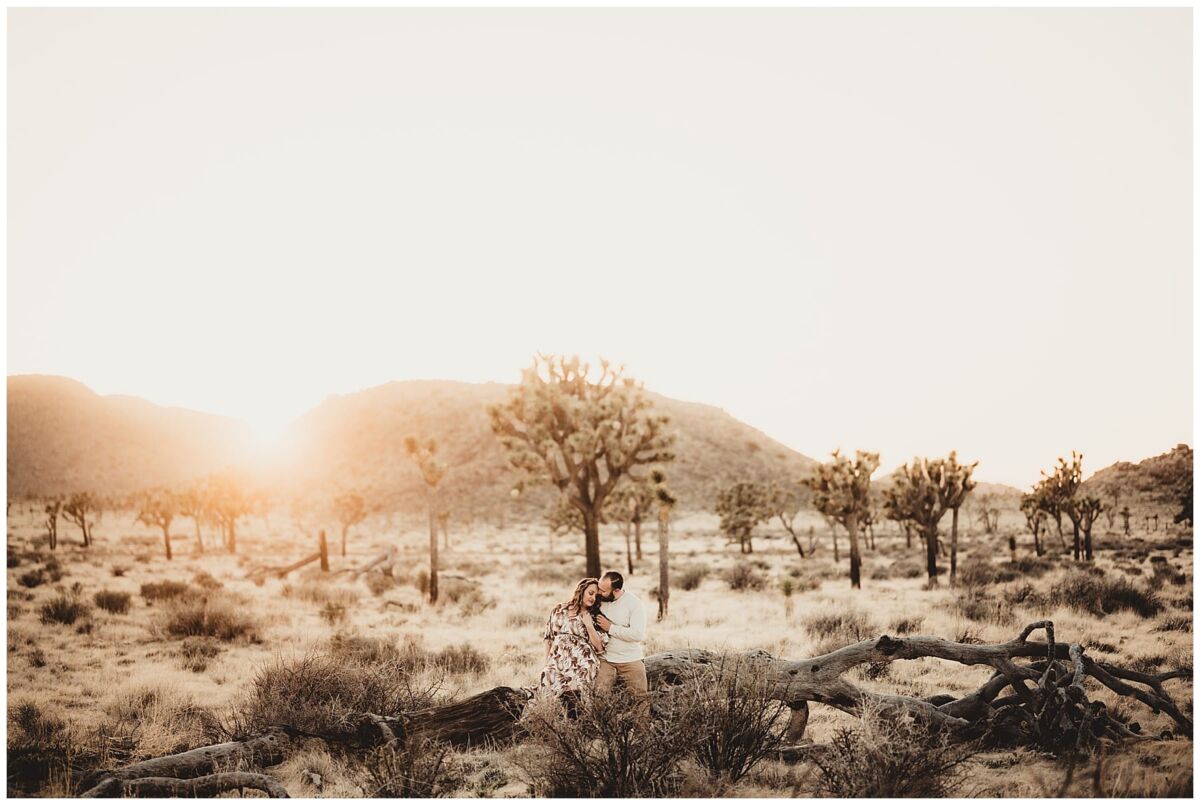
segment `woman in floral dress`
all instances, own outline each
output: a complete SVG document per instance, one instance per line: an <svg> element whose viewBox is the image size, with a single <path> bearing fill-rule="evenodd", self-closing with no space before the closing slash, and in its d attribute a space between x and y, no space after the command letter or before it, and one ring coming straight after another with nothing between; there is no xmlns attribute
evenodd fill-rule
<svg viewBox="0 0 1200 805"><path fill-rule="evenodd" d="M608 636L595 626L594 617L598 609L598 579L585 577L577 585L571 598L555 606L548 620L543 636L546 646L545 664L534 692L536 696L551 696L561 699L567 707L568 715L574 715L578 702L591 691L600 666L600 655L604 652Z"/></svg>

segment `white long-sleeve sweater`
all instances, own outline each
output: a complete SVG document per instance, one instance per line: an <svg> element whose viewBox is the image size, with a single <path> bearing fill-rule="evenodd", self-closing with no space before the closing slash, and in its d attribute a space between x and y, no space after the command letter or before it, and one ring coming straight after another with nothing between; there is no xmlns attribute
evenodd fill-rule
<svg viewBox="0 0 1200 805"><path fill-rule="evenodd" d="M644 659L644 650L642 645L646 632L646 614L643 602L630 592L624 591L620 598L612 602L601 602L601 613L612 622L609 631L610 639L603 656L609 663L619 663L634 662Z"/></svg>

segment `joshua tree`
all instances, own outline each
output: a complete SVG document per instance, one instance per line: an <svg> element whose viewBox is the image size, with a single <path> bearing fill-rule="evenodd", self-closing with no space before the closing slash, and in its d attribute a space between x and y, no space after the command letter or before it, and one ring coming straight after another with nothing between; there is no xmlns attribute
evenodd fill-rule
<svg viewBox="0 0 1200 805"><path fill-rule="evenodd" d="M950 482L946 475L947 461L943 459L914 458L911 464L906 464L896 473L893 487L885 491L886 498L885 509L890 519L911 522L922 535L926 543L927 569L930 586L937 585L938 525L947 508L946 503L953 497L948 488Z"/></svg>
<svg viewBox="0 0 1200 805"><path fill-rule="evenodd" d="M57 545L57 531L58 519L63 509L63 502L56 498L49 501L44 507L45 521L50 550L55 550Z"/></svg>
<svg viewBox="0 0 1200 805"><path fill-rule="evenodd" d="M642 559L641 546L641 529L644 519L649 515L656 500L656 486L650 478L640 479L628 474L617 486L610 497L606 506L607 520L615 520L620 526L625 539L628 573L634 573L632 542L636 544L636 554L638 559Z"/></svg>
<svg viewBox="0 0 1200 805"><path fill-rule="evenodd" d="M173 558L169 531L171 523L179 512L179 504L175 495L167 489L157 488L145 492L140 495L137 504L137 511L136 522L149 526L161 528L163 534L165 554L168 561Z"/></svg>
<svg viewBox="0 0 1200 805"><path fill-rule="evenodd" d="M1130 520L1132 513L1126 504L1121 510L1120 513L1123 523L1123 532L1125 536L1131 536L1131 531Z"/></svg>
<svg viewBox="0 0 1200 805"><path fill-rule="evenodd" d="M754 527L770 518L772 514L768 490L766 486L760 483L749 481L742 481L721 489L718 494L716 511L720 518L720 528L731 541L739 541L740 553L753 553L752 534Z"/></svg>
<svg viewBox="0 0 1200 805"><path fill-rule="evenodd" d="M651 473L651 479L654 484L658 511L659 571L659 606L657 620L661 622L667 617L669 596L669 557L668 528L671 511L677 500L666 486L666 476L662 471L656 470Z"/></svg>
<svg viewBox="0 0 1200 805"><path fill-rule="evenodd" d="M347 535L350 528L364 520L366 516L366 508L364 500L360 494L353 492L347 492L338 496L333 502L334 513L341 526L341 554L344 558L347 553Z"/></svg>
<svg viewBox="0 0 1200 805"><path fill-rule="evenodd" d="M789 483L785 486L773 482L768 489L768 501L769 515L777 519L792 539L801 559L805 557L804 549L795 529L795 520L802 507L802 497L796 492L807 491L807 487L797 484Z"/></svg>
<svg viewBox="0 0 1200 805"><path fill-rule="evenodd" d="M1044 548L1039 538L1045 525L1046 515L1045 511L1042 507L1038 498L1038 492L1036 491L1023 495L1020 506L1021 510L1025 516L1027 525L1033 537L1036 556L1043 556ZM1015 545L1010 545L1012 547L1015 560Z"/></svg>
<svg viewBox="0 0 1200 805"><path fill-rule="evenodd" d="M446 467L435 458L437 447L436 440L430 439L422 446L415 437L410 436L405 439L405 450L420 471L425 484L429 526L430 554L429 599L431 603L436 603L438 598L438 550L436 524L435 518L437 509L436 494L438 485L446 474Z"/></svg>
<svg viewBox="0 0 1200 805"><path fill-rule="evenodd" d="M1120 488L1115 483L1107 488L1109 503L1104 508L1103 512L1105 517L1109 533L1113 532L1115 525L1115 519L1119 511L1121 495Z"/></svg>
<svg viewBox="0 0 1200 805"><path fill-rule="evenodd" d="M1088 496L1079 501L1076 507L1079 520L1079 528L1083 531L1084 547L1084 553L1086 561L1093 561L1092 527L1095 521L1103 509L1101 501L1097 497Z"/></svg>
<svg viewBox="0 0 1200 805"><path fill-rule="evenodd" d="M88 492L72 494L60 512L66 519L80 527L84 546L89 548L92 543L92 529L99 518L99 501Z"/></svg>
<svg viewBox="0 0 1200 805"><path fill-rule="evenodd" d="M815 467L811 476L805 480L806 486L814 492L813 504L816 509L844 526L848 533L850 545L850 579L853 588L861 588L861 558L858 539L858 528L870 503L870 476L879 466L879 454L858 450L853 461L834 450L831 461Z"/></svg>
<svg viewBox="0 0 1200 805"><path fill-rule="evenodd" d="M179 515L192 519L195 529L196 553L204 553L204 545L201 532L201 521L209 517L209 507L205 488L197 484L175 495Z"/></svg>
<svg viewBox="0 0 1200 805"><path fill-rule="evenodd" d="M1080 531L1081 519L1080 501L1075 497L1082 479L1082 455L1073 450L1070 462L1060 457L1053 474L1048 475L1043 471L1046 494L1056 505L1057 510L1067 515L1073 525L1073 557L1077 562L1081 557L1081 548Z"/></svg>
<svg viewBox="0 0 1200 805"><path fill-rule="evenodd" d="M237 526L238 520L253 513L254 503L241 484L232 474L224 473L210 477L206 483L205 494L209 514L224 536L226 550L233 555L237 549Z"/></svg>
<svg viewBox="0 0 1200 805"><path fill-rule="evenodd" d="M576 358L539 355L524 373L505 404L489 408L492 429L507 450L510 462L533 480L553 484L582 517L587 575L600 576L599 525L606 501L622 477L639 467L671 461L673 436L666 432L667 417L654 414L641 386L604 360L598 378L592 381L589 366Z"/></svg>
<svg viewBox="0 0 1200 805"><path fill-rule="evenodd" d="M962 465L957 462L956 451L951 451L944 465L944 484L941 488L943 499L942 504L952 512L950 557L951 565L950 571L951 585L956 579L958 536L958 512L966 497L977 484L971 477L974 468L978 465L978 461L968 465Z"/></svg>

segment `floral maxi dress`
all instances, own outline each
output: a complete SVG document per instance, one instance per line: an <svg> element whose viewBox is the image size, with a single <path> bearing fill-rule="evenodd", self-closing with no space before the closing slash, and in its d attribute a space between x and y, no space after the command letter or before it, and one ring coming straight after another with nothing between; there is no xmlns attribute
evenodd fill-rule
<svg viewBox="0 0 1200 805"><path fill-rule="evenodd" d="M551 641L549 654L535 690L536 695L550 695L559 697L568 692L584 693L590 690L599 670L600 658L588 639L587 631L580 614L572 615L568 612L568 605L559 603L552 611L542 637ZM599 631L600 640L607 646L608 635ZM586 611L582 617L592 617Z"/></svg>

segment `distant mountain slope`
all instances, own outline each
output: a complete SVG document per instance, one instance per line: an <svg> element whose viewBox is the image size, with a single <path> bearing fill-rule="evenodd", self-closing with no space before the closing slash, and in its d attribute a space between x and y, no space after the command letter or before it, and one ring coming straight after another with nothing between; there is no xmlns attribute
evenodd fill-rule
<svg viewBox="0 0 1200 805"><path fill-rule="evenodd" d="M1128 505L1133 512L1152 514L1157 513L1174 515L1180 508L1179 500L1193 474L1193 449L1185 444L1179 444L1171 451L1134 463L1122 461L1098 471L1081 484L1082 493L1096 496L1106 503L1111 502L1114 492L1120 494L1120 505Z"/></svg>
<svg viewBox="0 0 1200 805"><path fill-rule="evenodd" d="M510 469L503 449L491 432L485 407L504 400L510 387L500 384L475 384L447 381L402 381L330 398L295 422L289 435L294 453L268 473L274 482L295 489L361 487L375 500L409 510L420 507L423 489L402 445L406 435L437 438L441 456L451 469L444 483L449 498L477 512L510 505L516 514L539 512L551 498L547 492L533 489L515 503L509 494L519 476ZM676 460L666 468L670 485L686 510L710 507L720 484L743 478L800 477L814 462L714 407L648 394L657 409L671 418L670 428L676 433Z"/></svg>
<svg viewBox="0 0 1200 805"><path fill-rule="evenodd" d="M20 375L7 378L8 493L10 497L62 494L85 490L103 494L122 494L156 484L177 484L219 469L237 455L249 429L237 420L176 408L161 407L134 397L99 395L77 381L57 376Z"/></svg>

